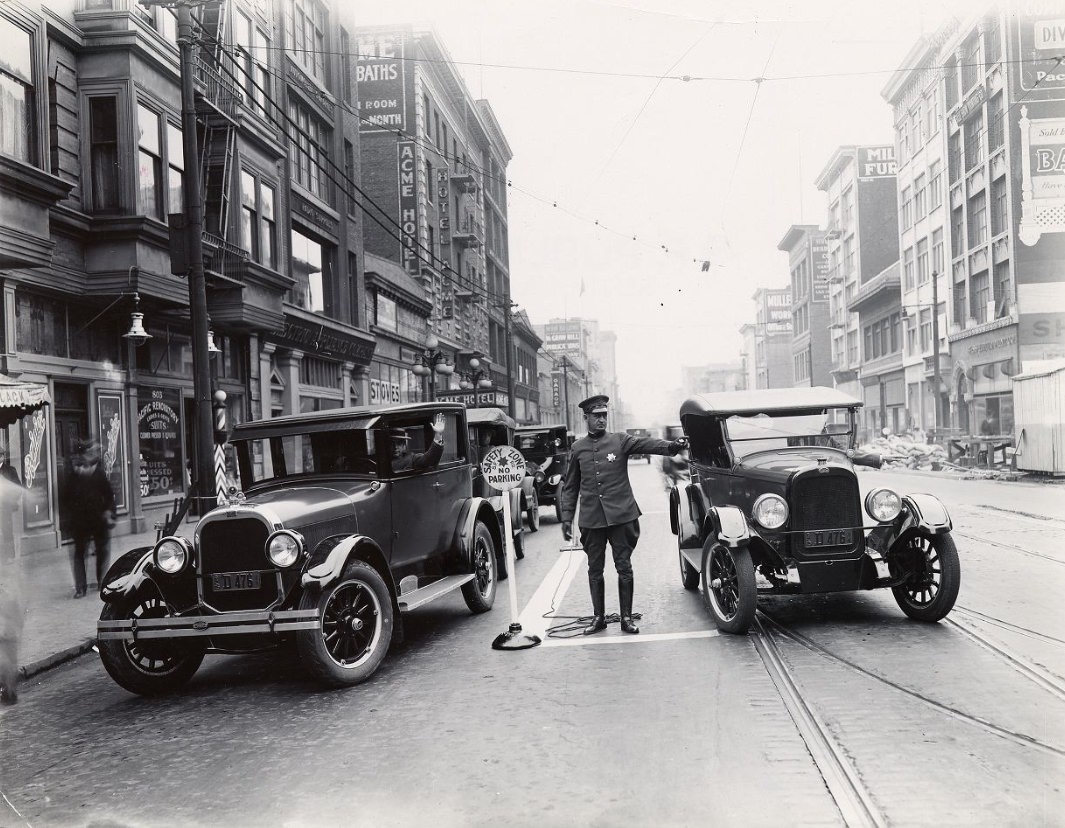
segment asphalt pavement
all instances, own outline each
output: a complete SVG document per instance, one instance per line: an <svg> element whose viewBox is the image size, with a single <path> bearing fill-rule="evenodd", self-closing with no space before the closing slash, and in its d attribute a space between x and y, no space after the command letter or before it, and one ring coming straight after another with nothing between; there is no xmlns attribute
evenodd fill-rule
<svg viewBox="0 0 1065 828"><path fill-rule="evenodd" d="M91 650L95 643L96 625L102 605L97 588L91 588L85 598L73 599L72 546L67 544L59 549L47 552L36 552L20 559L19 568L24 600L24 621L19 651L19 669L24 683L45 671ZM141 533L115 536L111 542L111 561L131 549L155 544L156 532L152 529ZM933 472L899 469L900 473L966 479L963 475L950 472ZM85 567L91 582L95 572L95 561L90 559ZM1010 478L1019 481L1028 476L1017 475Z"/></svg>

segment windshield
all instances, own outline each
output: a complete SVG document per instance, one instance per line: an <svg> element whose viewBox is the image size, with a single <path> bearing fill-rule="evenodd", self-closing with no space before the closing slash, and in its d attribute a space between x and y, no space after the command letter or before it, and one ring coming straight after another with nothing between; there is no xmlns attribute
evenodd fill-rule
<svg viewBox="0 0 1065 828"><path fill-rule="evenodd" d="M819 412L773 415L763 413L752 416L732 415L725 420L725 427L728 440L735 456L741 458L757 452L803 446L828 447L846 450L853 446L853 418L849 411L827 410Z"/></svg>
<svg viewBox="0 0 1065 828"><path fill-rule="evenodd" d="M527 459L540 461L554 454L561 449L561 436L551 431L527 433L517 435L515 439L515 445Z"/></svg>
<svg viewBox="0 0 1065 828"><path fill-rule="evenodd" d="M376 443L374 431L359 429L315 432L307 434L290 434L270 437L233 441L237 454L241 488L268 481L298 475L339 473L376 474Z"/></svg>

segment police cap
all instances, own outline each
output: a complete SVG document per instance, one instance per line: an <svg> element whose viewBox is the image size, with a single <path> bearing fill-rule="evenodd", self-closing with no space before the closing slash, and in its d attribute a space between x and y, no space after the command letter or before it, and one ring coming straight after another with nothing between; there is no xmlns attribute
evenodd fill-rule
<svg viewBox="0 0 1065 828"><path fill-rule="evenodd" d="M609 397L605 395L595 395L579 403L579 406L585 414L602 413L607 413L608 409Z"/></svg>

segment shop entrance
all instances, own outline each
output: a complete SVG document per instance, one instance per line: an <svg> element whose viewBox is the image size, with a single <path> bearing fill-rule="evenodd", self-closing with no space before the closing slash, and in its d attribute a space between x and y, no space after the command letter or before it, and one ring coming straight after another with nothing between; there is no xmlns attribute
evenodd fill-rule
<svg viewBox="0 0 1065 828"><path fill-rule="evenodd" d="M59 514L64 516L66 504L62 503L62 496L78 442L89 436L88 401L88 385L54 382L55 401L54 410L56 429L56 479L59 496ZM64 521L60 519L61 536L64 541L71 538Z"/></svg>

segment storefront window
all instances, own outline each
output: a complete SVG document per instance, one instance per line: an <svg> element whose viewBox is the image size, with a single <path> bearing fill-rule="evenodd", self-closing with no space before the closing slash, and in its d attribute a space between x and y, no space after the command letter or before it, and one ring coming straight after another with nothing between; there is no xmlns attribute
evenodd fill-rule
<svg viewBox="0 0 1065 828"><path fill-rule="evenodd" d="M998 394L986 396L975 396L973 403L973 420L977 425L977 431L988 434L1001 435L1009 435L1014 433L1014 415L1012 394Z"/></svg>
<svg viewBox="0 0 1065 828"><path fill-rule="evenodd" d="M121 395L101 393L98 398L99 443L102 448L103 467L115 495L117 511L124 511L127 505L126 466L125 412L123 408Z"/></svg>
<svg viewBox="0 0 1065 828"><path fill-rule="evenodd" d="M182 429L182 406L180 390L175 388L143 387L138 390L138 430L141 464L147 475L147 490L149 496L166 495L183 492L185 487L185 465L181 439Z"/></svg>
<svg viewBox="0 0 1065 828"><path fill-rule="evenodd" d="M49 441L48 418L43 408L20 420L21 440L23 451L20 471L26 491L24 498L24 524L26 528L50 522L52 518L50 493L51 489L48 458L50 450ZM12 458L13 463L18 458Z"/></svg>

